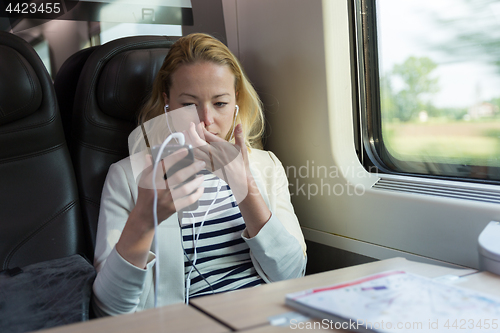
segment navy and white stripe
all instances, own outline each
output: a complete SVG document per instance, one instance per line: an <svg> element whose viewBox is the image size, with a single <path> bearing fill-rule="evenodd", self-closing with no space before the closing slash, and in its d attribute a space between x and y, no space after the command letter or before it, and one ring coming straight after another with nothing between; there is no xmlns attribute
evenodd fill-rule
<svg viewBox="0 0 500 333"><path fill-rule="evenodd" d="M233 194L227 183L208 171L203 170L205 191L199 201L199 207L195 212L183 212L182 229L183 245L189 259L185 258L185 272L186 278L192 267L191 263L194 259L194 241L199 233L196 249L197 257L195 265L206 281L193 269L191 273L191 285L188 297L198 296L249 287L264 283L256 271L251 261L248 246L241 236L242 231L246 228ZM208 212L200 232L200 227L207 211L217 195L217 198ZM217 190L218 184L220 188L218 195Z"/></svg>

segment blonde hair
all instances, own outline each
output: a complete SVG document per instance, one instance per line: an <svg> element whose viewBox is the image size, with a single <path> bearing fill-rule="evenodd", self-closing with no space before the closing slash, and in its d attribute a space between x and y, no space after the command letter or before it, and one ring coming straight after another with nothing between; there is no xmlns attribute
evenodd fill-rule
<svg viewBox="0 0 500 333"><path fill-rule="evenodd" d="M239 106L239 111L235 123L242 123L246 145L253 148L262 148L262 136L264 132L264 119L261 100L245 74L241 65L237 59L223 43L210 35L199 33L194 33L183 37L173 44L164 61L154 81L151 96L140 111L139 120L140 125L164 112L164 106L163 91L169 97L172 75L179 67L185 64L191 64L202 61L211 62L223 66L227 66L235 76L236 101ZM228 140L233 128L232 126L225 140Z"/></svg>

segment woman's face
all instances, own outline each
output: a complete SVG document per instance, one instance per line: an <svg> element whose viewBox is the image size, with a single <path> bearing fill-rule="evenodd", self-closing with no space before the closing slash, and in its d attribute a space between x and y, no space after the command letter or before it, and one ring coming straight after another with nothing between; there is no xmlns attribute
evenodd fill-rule
<svg viewBox="0 0 500 333"><path fill-rule="evenodd" d="M235 78L229 67L216 64L209 62L198 62L193 64L183 65L172 74L169 98L164 94L165 103L169 105L169 109L172 110L194 104L197 109L198 115L202 124L206 130L219 137L225 139L232 126L236 103Z"/></svg>

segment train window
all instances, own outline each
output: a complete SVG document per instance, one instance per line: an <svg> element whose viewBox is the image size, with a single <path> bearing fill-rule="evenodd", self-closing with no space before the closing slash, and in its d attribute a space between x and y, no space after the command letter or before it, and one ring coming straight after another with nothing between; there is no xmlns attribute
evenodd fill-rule
<svg viewBox="0 0 500 333"><path fill-rule="evenodd" d="M419 175L431 175L456 179L473 179L496 182L500 180L500 60L500 2L496 0L404 0L357 0L355 10L357 35L362 131L365 165L374 164L383 171Z"/></svg>
<svg viewBox="0 0 500 333"><path fill-rule="evenodd" d="M24 39L32 45L40 56L52 77L56 75L57 71L67 58L81 49L96 45L100 45L115 39L131 36L148 35L182 36L184 27L193 26L194 22L191 0L64 0L47 3L34 0L28 0L25 4L29 4L30 10L23 11L22 2L18 1L0 2L0 30L9 31Z"/></svg>
<svg viewBox="0 0 500 333"><path fill-rule="evenodd" d="M182 26L180 25L141 24L127 23L120 23L100 22L100 43L103 44L115 39L131 36L148 35L182 36Z"/></svg>

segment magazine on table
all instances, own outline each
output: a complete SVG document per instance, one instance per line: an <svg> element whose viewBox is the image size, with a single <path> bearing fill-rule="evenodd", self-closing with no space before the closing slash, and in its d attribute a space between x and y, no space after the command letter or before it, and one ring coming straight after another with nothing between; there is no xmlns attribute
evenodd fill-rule
<svg viewBox="0 0 500 333"><path fill-rule="evenodd" d="M305 314L328 322L331 328L344 329L357 332L435 332L498 332L500 327L500 299L492 296L402 271L389 271L368 276L349 282L302 291L286 295L286 304Z"/></svg>

